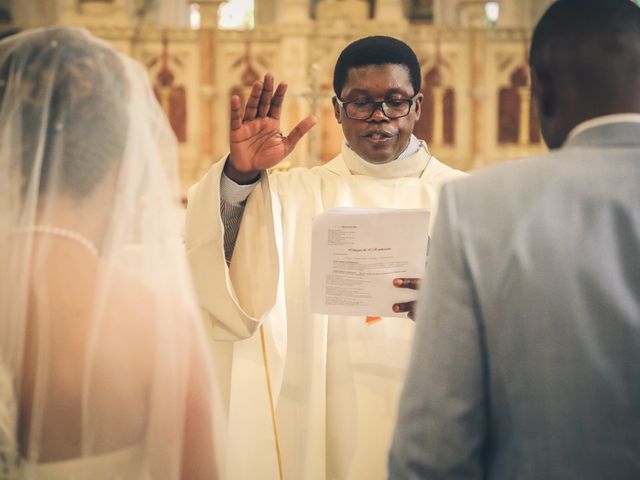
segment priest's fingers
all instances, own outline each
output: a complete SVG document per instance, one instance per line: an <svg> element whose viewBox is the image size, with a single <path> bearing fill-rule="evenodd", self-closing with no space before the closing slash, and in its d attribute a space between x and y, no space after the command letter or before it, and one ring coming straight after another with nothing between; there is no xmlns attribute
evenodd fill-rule
<svg viewBox="0 0 640 480"><path fill-rule="evenodd" d="M284 97L286 93L287 87L287 83L280 83L277 88L273 97L271 101L271 107L269 112L269 116L275 119L280 119Z"/></svg>
<svg viewBox="0 0 640 480"><path fill-rule="evenodd" d="M259 103L263 86L262 82L258 81L254 83L251 91L250 96L247 102L244 113L243 122L251 121L251 120L255 119L258 108Z"/></svg>
<svg viewBox="0 0 640 480"><path fill-rule="evenodd" d="M415 300L410 302L406 302L394 304L392 308L395 313L408 312L408 317L413 319L415 311L416 305Z"/></svg>
<svg viewBox="0 0 640 480"><path fill-rule="evenodd" d="M264 78L264 81L259 103L257 115L259 117L265 117L269 112L270 107L273 93L274 86L274 82L272 74L267 73Z"/></svg>
<svg viewBox="0 0 640 480"><path fill-rule="evenodd" d="M417 290L420 288L420 278L397 278L393 280L393 286L400 288L407 288Z"/></svg>
<svg viewBox="0 0 640 480"><path fill-rule="evenodd" d="M242 112L240 98L236 95L232 95L230 103L230 125L231 131L236 130L241 127L242 123Z"/></svg>
<svg viewBox="0 0 640 480"><path fill-rule="evenodd" d="M287 152L291 152L297 143L316 123L316 117L310 116L304 119L297 124L291 131L285 141L287 144Z"/></svg>

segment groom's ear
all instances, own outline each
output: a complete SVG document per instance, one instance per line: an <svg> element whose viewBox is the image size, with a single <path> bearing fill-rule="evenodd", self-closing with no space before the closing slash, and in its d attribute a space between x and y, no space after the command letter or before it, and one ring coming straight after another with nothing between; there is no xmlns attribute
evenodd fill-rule
<svg viewBox="0 0 640 480"><path fill-rule="evenodd" d="M540 73L535 70L531 70L531 90L534 101L538 111L539 118L547 118L553 116L556 106L554 86L551 78L549 75Z"/></svg>

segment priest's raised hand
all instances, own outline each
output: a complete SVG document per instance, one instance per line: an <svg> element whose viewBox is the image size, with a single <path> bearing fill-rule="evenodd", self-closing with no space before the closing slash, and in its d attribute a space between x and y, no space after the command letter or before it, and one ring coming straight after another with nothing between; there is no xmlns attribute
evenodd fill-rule
<svg viewBox="0 0 640 480"><path fill-rule="evenodd" d="M243 112L240 98L236 95L232 96L230 110L230 155L224 169L225 174L231 179L240 184L245 184L254 182L262 171L275 166L291 152L297 143L316 123L316 119L310 115L298 123L286 137L279 129L283 103L287 88L286 83L279 83L274 93L274 80L272 75L267 73L262 81L255 81Z"/></svg>

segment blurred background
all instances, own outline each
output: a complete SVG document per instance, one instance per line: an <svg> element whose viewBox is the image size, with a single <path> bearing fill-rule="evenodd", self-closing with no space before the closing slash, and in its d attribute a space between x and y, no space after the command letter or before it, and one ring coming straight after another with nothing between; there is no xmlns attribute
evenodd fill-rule
<svg viewBox="0 0 640 480"><path fill-rule="evenodd" d="M0 36L6 36L25 28L54 24L83 26L145 64L157 96L179 140L183 192L228 151L228 102L233 93L245 98L252 84L268 71L290 84L283 119L285 133L304 116L314 114L319 122L280 168L316 165L327 161L340 151L342 132L334 117L331 103L333 66L341 50L354 39L371 34L393 35L406 41L415 49L422 67L424 102L416 134L429 142L432 153L455 168L470 170L509 159L544 151L532 108L527 57L532 27L552 0L505 0L488 2L469 0L228 0L0 0Z"/></svg>

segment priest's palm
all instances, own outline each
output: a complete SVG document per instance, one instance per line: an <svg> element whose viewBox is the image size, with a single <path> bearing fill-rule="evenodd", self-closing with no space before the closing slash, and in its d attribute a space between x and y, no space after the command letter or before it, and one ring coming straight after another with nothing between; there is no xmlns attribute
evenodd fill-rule
<svg viewBox="0 0 640 480"><path fill-rule="evenodd" d="M234 166L241 171L258 171L267 169L276 165L288 155L293 147L290 140L280 132L280 120L269 117L264 118L256 118L251 121L243 123L240 128L230 131L230 145Z"/></svg>
<svg viewBox="0 0 640 480"><path fill-rule="evenodd" d="M258 82L254 84L243 115L239 97L235 96L231 98L230 153L230 158L225 167L226 174L233 180L239 183L246 183L255 179L260 172L276 165L286 157L293 149L297 143L309 130L316 123L313 117L306 118L297 124L287 137L280 131L280 117L284 98L286 91L286 84L280 83L274 93L273 88L274 83L272 75L268 74L264 78L264 82Z"/></svg>

